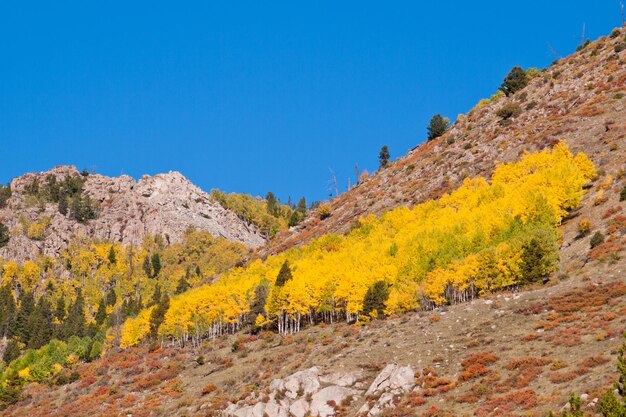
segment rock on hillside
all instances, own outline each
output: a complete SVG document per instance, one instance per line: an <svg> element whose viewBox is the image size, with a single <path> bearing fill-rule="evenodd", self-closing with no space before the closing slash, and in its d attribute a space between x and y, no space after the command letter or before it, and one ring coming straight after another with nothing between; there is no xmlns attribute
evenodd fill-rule
<svg viewBox="0 0 626 417"><path fill-rule="evenodd" d="M99 205L97 218L82 223L60 213L57 204L33 202L25 189L37 178L40 184L45 183L47 176L51 174L61 181L68 175L80 175L75 167L59 166L47 172L39 173L30 173L14 179L11 184L12 194L5 208L0 209L0 219L11 231L11 239L6 247L0 248L0 257L21 260L33 257L39 254L54 256L66 246L71 237L80 235L92 238L119 241L126 245L139 245L146 235L160 234L169 242L178 242L189 227L208 231L214 236L245 244L253 249L262 245L264 241L256 227L247 224L230 211L211 201L209 195L194 185L180 173L174 172L152 176L143 176L138 182L129 176L109 177L97 174L85 176L84 193ZM41 238L36 239L29 238L23 224L40 221L48 218L50 222Z"/></svg>
<svg viewBox="0 0 626 417"><path fill-rule="evenodd" d="M372 214L377 215L399 206L411 206L439 196L458 187L466 177L487 176L498 163L516 160L525 151L535 151L564 140L574 152L584 151L599 168L607 172L618 172L626 160L626 65L625 29L617 29L609 36L600 38L580 51L561 60L547 69L536 73L525 88L509 97L497 95L480 103L466 115L460 115L445 135L413 149L386 168L371 175L362 175L355 187L329 202L331 215L320 222L314 212L298 227L277 236L262 252L275 253L307 242L326 233L346 233L357 218ZM520 115L504 121L497 113L506 104L519 105Z"/></svg>

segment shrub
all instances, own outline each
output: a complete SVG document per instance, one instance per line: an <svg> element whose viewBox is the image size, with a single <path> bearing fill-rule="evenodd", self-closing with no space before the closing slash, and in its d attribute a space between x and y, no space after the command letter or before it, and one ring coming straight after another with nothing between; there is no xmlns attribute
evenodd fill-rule
<svg viewBox="0 0 626 417"><path fill-rule="evenodd" d="M444 134L447 130L450 122L449 119L444 117L439 114L435 114L431 119L429 124L427 128L428 136L428 140L432 140Z"/></svg>
<svg viewBox="0 0 626 417"><path fill-rule="evenodd" d="M592 249L598 246L603 243L604 243L605 239L604 234L599 231L598 230L592 237L590 241L590 246Z"/></svg>
<svg viewBox="0 0 626 417"><path fill-rule="evenodd" d="M626 185L625 185L620 192L619 201L621 202L626 200Z"/></svg>
<svg viewBox="0 0 626 417"><path fill-rule="evenodd" d="M330 206L327 204L323 203L319 205L317 212L318 216L320 220L323 220L329 217L331 213Z"/></svg>
<svg viewBox="0 0 626 417"><path fill-rule="evenodd" d="M580 236L585 236L590 232L591 228L591 224L590 220L586 219L581 219L578 224L578 231Z"/></svg>
<svg viewBox="0 0 626 417"><path fill-rule="evenodd" d="M207 395L217 390L217 386L214 384L209 384L202 388L202 395Z"/></svg>
<svg viewBox="0 0 626 417"><path fill-rule="evenodd" d="M520 115L522 111L520 106L514 103L507 103L500 108L496 111L496 115L501 118L502 122L516 117Z"/></svg>
<svg viewBox="0 0 626 417"><path fill-rule="evenodd" d="M615 53L619 53L626 49L626 43L619 43L615 45L614 48Z"/></svg>
<svg viewBox="0 0 626 417"><path fill-rule="evenodd" d="M620 34L620 30L617 28L616 28L611 32L610 37L611 38L613 38L611 39L618 37Z"/></svg>
<svg viewBox="0 0 626 417"><path fill-rule="evenodd" d="M521 67L517 66L512 68L508 75L505 78L499 89L509 96L522 89L528 84L528 77L525 71Z"/></svg>

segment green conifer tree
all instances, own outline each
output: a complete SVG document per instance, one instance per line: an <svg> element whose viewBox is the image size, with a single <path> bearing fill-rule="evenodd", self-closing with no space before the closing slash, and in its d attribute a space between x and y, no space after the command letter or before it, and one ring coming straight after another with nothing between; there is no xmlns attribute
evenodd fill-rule
<svg viewBox="0 0 626 417"><path fill-rule="evenodd" d="M285 260L281 267L276 279L275 284L277 287L281 287L285 285L288 281L292 279L292 273L289 264L288 260Z"/></svg>
<svg viewBox="0 0 626 417"><path fill-rule="evenodd" d="M363 314L368 315L375 311L378 317L383 317L384 313L385 303L389 296L389 291L388 284L384 281L377 281L370 287L368 289L365 295L363 303Z"/></svg>

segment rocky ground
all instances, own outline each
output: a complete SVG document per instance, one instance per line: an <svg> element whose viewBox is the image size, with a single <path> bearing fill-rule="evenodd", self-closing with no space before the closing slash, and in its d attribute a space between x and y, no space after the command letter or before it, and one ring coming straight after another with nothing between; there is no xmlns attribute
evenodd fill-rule
<svg viewBox="0 0 626 417"><path fill-rule="evenodd" d="M597 400L616 378L616 354L626 327L626 262L621 259L613 262L594 261L546 285L525 292L505 293L433 311L411 313L361 326L342 324L310 327L296 335L284 337L268 332L257 335L242 334L207 342L200 348L171 349L157 345L120 351L112 350L95 363L77 366L82 378L64 387L30 386L26 392L26 399L4 411L6 416L196 416L272 417L317 415L322 416L430 416L544 416L549 409L558 411L565 405L571 392L582 393L588 411L592 413Z"/></svg>

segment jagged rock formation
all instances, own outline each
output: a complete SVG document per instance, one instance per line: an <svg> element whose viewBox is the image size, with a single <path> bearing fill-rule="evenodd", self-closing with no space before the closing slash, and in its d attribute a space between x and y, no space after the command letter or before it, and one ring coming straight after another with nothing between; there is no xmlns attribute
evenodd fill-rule
<svg viewBox="0 0 626 417"><path fill-rule="evenodd" d="M68 175L80 175L74 166L60 166L43 173L30 173L14 179L11 183L12 195L4 209L0 209L0 219L11 231L11 239L6 247L0 248L0 258L22 260L40 255L56 256L73 236L84 236L92 238L119 241L126 245L139 245L146 235L160 234L169 242L179 241L185 231L190 227L210 232L214 236L220 236L232 241L241 242L252 248L263 246L264 240L256 227L245 223L232 212L210 200L209 195L194 185L178 171L143 177L138 181L128 176L113 177L91 174L85 177L84 192L99 206L97 218L82 223L60 213L57 204L47 203L33 203L25 189L37 178L42 185L48 175L55 175L59 182ZM44 218L51 220L40 240L30 239L23 229L24 222L36 222Z"/></svg>

